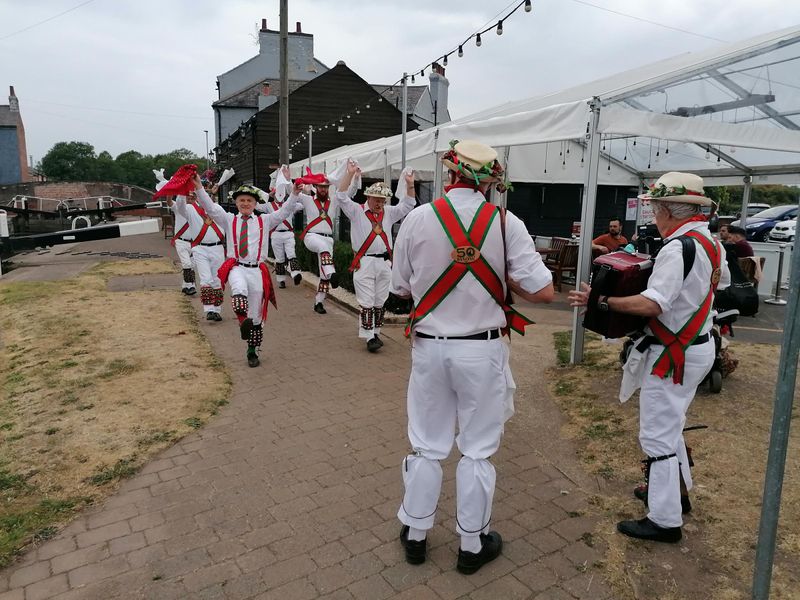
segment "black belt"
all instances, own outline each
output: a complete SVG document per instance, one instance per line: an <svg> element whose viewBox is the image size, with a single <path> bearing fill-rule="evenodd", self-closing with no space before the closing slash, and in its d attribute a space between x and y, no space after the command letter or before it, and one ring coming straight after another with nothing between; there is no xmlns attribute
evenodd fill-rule
<svg viewBox="0 0 800 600"><path fill-rule="evenodd" d="M276 229L275 232L289 232L292 230L287 229L283 228L285 229Z"/></svg>
<svg viewBox="0 0 800 600"><path fill-rule="evenodd" d="M381 254L367 254L364 256L371 257L381 258L384 260L390 260L390 256L388 252L385 252Z"/></svg>
<svg viewBox="0 0 800 600"><path fill-rule="evenodd" d="M211 247L221 245L225 243L221 241L217 241L219 242L207 243L201 243L200 245L208 247Z"/></svg>
<svg viewBox="0 0 800 600"><path fill-rule="evenodd" d="M257 268L260 266L259 263L253 264L245 263L237 261L238 266L242 266L248 268Z"/></svg>
<svg viewBox="0 0 800 600"><path fill-rule="evenodd" d="M191 239L187 239L180 237L182 238L178 238L179 240L184 241L190 243L191 243L195 240Z"/></svg>
<svg viewBox="0 0 800 600"><path fill-rule="evenodd" d="M470 335L462 336L438 336L426 334L418 331L415 336L424 339L457 340L494 340L500 337L500 329L493 329L490 330Z"/></svg>
<svg viewBox="0 0 800 600"><path fill-rule="evenodd" d="M328 237L332 237L332 234L325 233L321 233L310 231L307 233Z"/></svg>
<svg viewBox="0 0 800 600"><path fill-rule="evenodd" d="M642 352L651 346L664 346L655 336L647 335L636 343L636 349L640 352ZM690 344L691 346L704 344L709 341L710 337L708 333L699 336Z"/></svg>

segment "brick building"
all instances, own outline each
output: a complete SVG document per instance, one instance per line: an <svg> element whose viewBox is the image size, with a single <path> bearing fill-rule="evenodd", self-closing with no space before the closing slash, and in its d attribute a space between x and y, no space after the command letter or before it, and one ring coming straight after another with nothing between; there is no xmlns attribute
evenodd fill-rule
<svg viewBox="0 0 800 600"><path fill-rule="evenodd" d="M8 105L0 105L0 185L31 181L28 170L27 154L25 132L19 106L19 101L15 94L14 87L10 86Z"/></svg>

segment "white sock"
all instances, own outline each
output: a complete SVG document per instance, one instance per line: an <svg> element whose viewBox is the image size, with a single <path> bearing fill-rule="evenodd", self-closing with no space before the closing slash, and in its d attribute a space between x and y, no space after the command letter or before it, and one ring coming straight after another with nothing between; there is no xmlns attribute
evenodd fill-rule
<svg viewBox="0 0 800 600"><path fill-rule="evenodd" d="M461 540L460 544L461 550L477 554L481 551L482 545L479 536L461 536Z"/></svg>
<svg viewBox="0 0 800 600"><path fill-rule="evenodd" d="M426 539L426 534L427 534L426 530L415 529L411 527L409 528L408 539L411 541L421 541Z"/></svg>

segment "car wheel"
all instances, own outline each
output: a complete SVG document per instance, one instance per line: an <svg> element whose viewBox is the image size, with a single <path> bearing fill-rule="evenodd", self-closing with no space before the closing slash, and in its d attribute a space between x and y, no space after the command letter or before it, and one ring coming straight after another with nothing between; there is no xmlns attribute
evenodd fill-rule
<svg viewBox="0 0 800 600"><path fill-rule="evenodd" d="M766 242L768 239L769 231L771 230L765 230L767 231L760 232L755 235L754 234L753 241L760 242Z"/></svg>
<svg viewBox="0 0 800 600"><path fill-rule="evenodd" d="M710 372L710 391L716 394L720 393L722 389L722 375L721 371L715 369Z"/></svg>

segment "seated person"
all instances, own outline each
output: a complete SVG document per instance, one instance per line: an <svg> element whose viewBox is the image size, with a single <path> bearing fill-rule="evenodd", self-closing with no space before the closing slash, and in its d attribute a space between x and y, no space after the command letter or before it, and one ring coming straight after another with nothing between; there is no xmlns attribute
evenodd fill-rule
<svg viewBox="0 0 800 600"><path fill-rule="evenodd" d="M614 218L609 221L608 232L592 240L592 250L594 255L605 254L615 251L628 244L628 240L621 234L622 228L621 222L618 218Z"/></svg>
<svg viewBox="0 0 800 600"><path fill-rule="evenodd" d="M718 231L718 237L721 242L725 243L729 242L729 225L720 225Z"/></svg>
<svg viewBox="0 0 800 600"><path fill-rule="evenodd" d="M754 257L754 252L752 247L746 239L746 230L740 227L731 225L728 228L728 239L725 245L726 249L731 248L735 253L737 258Z"/></svg>

